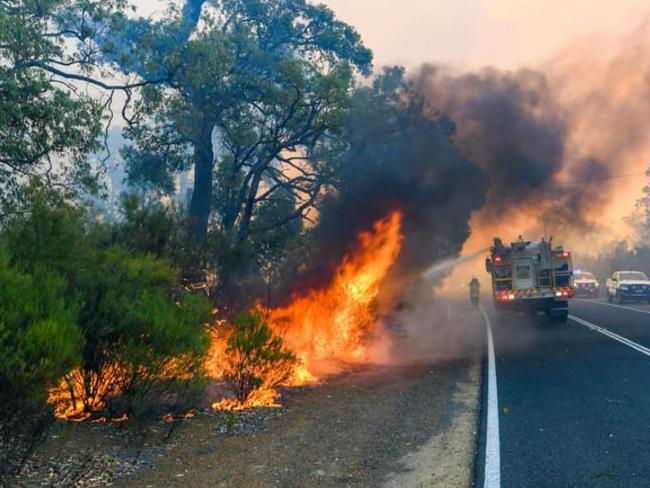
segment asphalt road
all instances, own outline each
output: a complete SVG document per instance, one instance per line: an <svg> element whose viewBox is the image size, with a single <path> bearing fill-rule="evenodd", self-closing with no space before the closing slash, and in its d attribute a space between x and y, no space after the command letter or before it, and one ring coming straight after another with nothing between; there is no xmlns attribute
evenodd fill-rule
<svg viewBox="0 0 650 488"><path fill-rule="evenodd" d="M650 487L650 306L634 304L614 306L602 301L575 299L570 304L571 320L565 325L550 325L543 318L520 315L497 315L486 305L494 341L496 381L496 400L494 408L498 408L498 426L488 424L489 406L489 371L486 367L475 486L507 487ZM498 476L485 480L486 459L492 469L496 467ZM485 447L488 439L497 444L496 454Z"/></svg>

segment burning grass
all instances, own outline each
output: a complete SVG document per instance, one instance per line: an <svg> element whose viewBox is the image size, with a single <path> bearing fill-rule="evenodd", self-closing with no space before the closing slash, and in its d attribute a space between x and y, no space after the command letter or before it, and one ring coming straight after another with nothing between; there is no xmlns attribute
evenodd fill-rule
<svg viewBox="0 0 650 488"><path fill-rule="evenodd" d="M258 351L249 358L241 357L242 347L233 347L232 332L224 332L223 323L213 335L212 347L206 364L209 374L214 377L225 377L231 385L234 377L239 375L240 386L247 373L242 373L242 368L258 369L256 376L264 377L265 381L254 381L244 387L250 394L244 397L237 392L243 388L235 387L236 400L216 403L214 408L241 408L276 405L277 395L276 387L282 384L295 386L318 381L324 370L335 364L368 361L367 344L377 331L377 298L382 283L398 255L402 244L401 214L396 211L376 222L371 230L359 234L357 251L346 256L336 271L330 285L321 289L315 289L294 297L288 306L275 309L266 309L260 306L254 313L264 318L270 335L265 336L264 353ZM291 360L279 353L286 346L296 356ZM283 359L276 361L264 361L264 355Z"/></svg>

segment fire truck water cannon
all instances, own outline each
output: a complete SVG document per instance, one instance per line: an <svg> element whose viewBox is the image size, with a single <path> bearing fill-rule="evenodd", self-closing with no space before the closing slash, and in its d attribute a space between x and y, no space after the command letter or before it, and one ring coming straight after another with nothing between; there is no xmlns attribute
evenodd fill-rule
<svg viewBox="0 0 650 488"><path fill-rule="evenodd" d="M518 240L506 247L500 238L495 238L490 257L486 258L486 270L491 274L494 301L497 311L524 311L533 315L543 311L553 322L566 322L568 315L568 300L575 295L571 254L560 246L553 248L552 240L526 241L520 236Z"/></svg>

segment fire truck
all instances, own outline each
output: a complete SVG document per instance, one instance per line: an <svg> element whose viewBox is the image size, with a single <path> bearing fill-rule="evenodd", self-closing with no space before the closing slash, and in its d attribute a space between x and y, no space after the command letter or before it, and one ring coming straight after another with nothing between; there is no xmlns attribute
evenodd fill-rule
<svg viewBox="0 0 650 488"><path fill-rule="evenodd" d="M543 311L552 322L566 322L568 314L568 300L575 295L571 254L560 246L553 248L552 239L533 242L523 240L521 236L507 247L500 238L495 238L490 257L486 258L486 269L491 274L494 303L497 311L524 311L533 315Z"/></svg>

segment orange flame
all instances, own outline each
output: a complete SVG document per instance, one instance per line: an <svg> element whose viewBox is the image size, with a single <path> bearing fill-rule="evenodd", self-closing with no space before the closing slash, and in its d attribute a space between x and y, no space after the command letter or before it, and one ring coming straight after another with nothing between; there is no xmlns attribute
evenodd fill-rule
<svg viewBox="0 0 650 488"><path fill-rule="evenodd" d="M92 372L83 373L80 369L74 369L63 378L58 386L51 387L48 392L48 402L55 406L54 414L57 418L80 422L88 420L94 412L98 412L105 406L103 398L110 393L119 393L119 388L117 379L122 374L119 368L113 365L107 365L100 375Z"/></svg>
<svg viewBox="0 0 650 488"><path fill-rule="evenodd" d="M387 217L376 222L371 231L360 233L358 237L359 245L357 253L346 256L336 271L330 285L324 289L312 290L303 295L296 296L287 307L265 310L271 328L284 339L285 343L301 360L288 384L295 385L316 382L322 366L337 363L367 361L367 341L377 329L377 299L382 283L400 251L402 241L400 212L394 211ZM222 371L218 364L225 358L227 337L215 333L207 367L213 377L219 376ZM277 391L257 391L251 403L244 406L276 406ZM236 408L232 402L226 401L215 404L214 408Z"/></svg>
<svg viewBox="0 0 650 488"><path fill-rule="evenodd" d="M382 283L400 250L402 241L401 228L401 214L397 211L374 224L372 232L364 232L359 235L360 248L356 254L346 257L337 270L330 287L320 290L313 290L304 296L295 298L288 307L271 310L269 314L270 322L275 329L281 332L287 345L299 355L305 368L294 375L295 383L301 383L315 379L315 372L311 365L316 361L325 360L360 362L366 359L365 340L374 332L377 321L376 301Z"/></svg>

